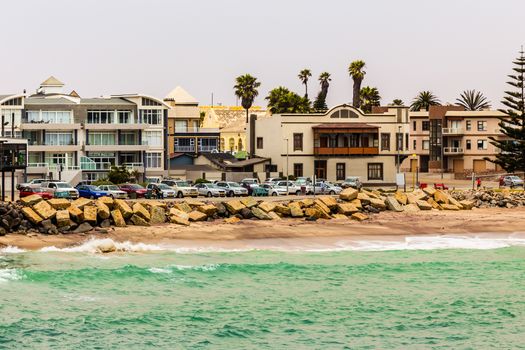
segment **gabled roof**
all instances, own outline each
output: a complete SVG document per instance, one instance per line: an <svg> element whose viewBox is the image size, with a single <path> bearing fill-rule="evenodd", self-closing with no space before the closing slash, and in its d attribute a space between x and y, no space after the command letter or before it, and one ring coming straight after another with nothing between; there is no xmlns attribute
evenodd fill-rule
<svg viewBox="0 0 525 350"><path fill-rule="evenodd" d="M182 87L178 86L170 92L165 98L164 100L175 101L176 104L198 104L198 101L185 90Z"/></svg>
<svg viewBox="0 0 525 350"><path fill-rule="evenodd" d="M64 83L63 83L54 77L52 76L51 76L39 85L44 86L64 86Z"/></svg>

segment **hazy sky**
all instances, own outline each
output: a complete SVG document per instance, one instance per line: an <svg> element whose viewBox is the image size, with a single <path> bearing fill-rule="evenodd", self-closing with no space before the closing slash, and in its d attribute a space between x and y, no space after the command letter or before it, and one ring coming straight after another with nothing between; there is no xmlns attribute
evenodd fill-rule
<svg viewBox="0 0 525 350"><path fill-rule="evenodd" d="M174 86L181 85L204 104L210 104L210 94L214 92L216 102L236 104L232 88L236 76L249 72L262 82L258 104L264 104L268 90L280 85L304 93L296 74L303 68L310 68L315 76L310 85L310 96L314 97L318 90L317 76L323 71L332 73L332 81L328 95L328 105L351 101L352 82L347 73L348 64L354 59L364 59L368 65L364 85L377 86L385 104L398 97L408 103L419 90L431 90L445 102L453 102L462 90L475 88L485 93L492 102L498 105L505 87L506 75L510 73L511 62L525 41L525 0L399 0L365 1L343 0L203 0L199 1L161 0L4 0L1 4L0 94L21 92L24 88L32 92L51 74L65 82L67 91L74 89L82 96L89 97L111 94L140 92L163 98Z"/></svg>

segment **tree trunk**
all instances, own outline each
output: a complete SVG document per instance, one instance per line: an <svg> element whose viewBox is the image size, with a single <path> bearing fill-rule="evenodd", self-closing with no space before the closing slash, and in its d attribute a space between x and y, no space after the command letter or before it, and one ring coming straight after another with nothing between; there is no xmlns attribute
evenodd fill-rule
<svg viewBox="0 0 525 350"><path fill-rule="evenodd" d="M308 92L307 83L305 83L305 98L308 99Z"/></svg>
<svg viewBox="0 0 525 350"><path fill-rule="evenodd" d="M246 123L247 125L249 121L249 117L248 119L249 115L249 109L246 109Z"/></svg>
<svg viewBox="0 0 525 350"><path fill-rule="evenodd" d="M353 92L353 106L357 108L360 108L360 96L361 84L362 80L360 79L354 79Z"/></svg>

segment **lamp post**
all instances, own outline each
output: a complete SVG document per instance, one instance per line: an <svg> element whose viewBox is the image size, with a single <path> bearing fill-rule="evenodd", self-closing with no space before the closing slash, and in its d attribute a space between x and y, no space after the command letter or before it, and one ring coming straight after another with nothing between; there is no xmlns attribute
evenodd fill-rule
<svg viewBox="0 0 525 350"><path fill-rule="evenodd" d="M289 193L289 154L289 139L287 138L283 139L286 141L286 188L287 196Z"/></svg>
<svg viewBox="0 0 525 350"><path fill-rule="evenodd" d="M398 126L397 143L397 173L401 172L400 171L400 151L403 145L403 136L401 133L401 126Z"/></svg>

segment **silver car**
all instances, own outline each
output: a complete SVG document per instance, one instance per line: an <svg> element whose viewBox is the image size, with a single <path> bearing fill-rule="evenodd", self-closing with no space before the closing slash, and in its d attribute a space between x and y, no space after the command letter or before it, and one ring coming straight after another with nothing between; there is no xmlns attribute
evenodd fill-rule
<svg viewBox="0 0 525 350"><path fill-rule="evenodd" d="M119 189L119 187L115 185L103 185L99 186L100 189L101 190L108 193L108 194L111 198L122 199L126 199L127 197L127 193Z"/></svg>
<svg viewBox="0 0 525 350"><path fill-rule="evenodd" d="M239 196L248 196L248 190L239 184L235 182L231 182L219 181L221 182L217 182L217 185L225 190L228 197Z"/></svg>
<svg viewBox="0 0 525 350"><path fill-rule="evenodd" d="M518 186L524 187L524 182L520 177L513 175L510 176L506 176L503 178L503 182L504 186L508 186L512 188Z"/></svg>
<svg viewBox="0 0 525 350"><path fill-rule="evenodd" d="M262 184L261 187L265 188L268 192L268 196L283 196L287 195L287 193L286 188L285 188L270 184Z"/></svg>
<svg viewBox="0 0 525 350"><path fill-rule="evenodd" d="M342 190L342 188L331 183L326 181L327 182L318 182L316 183L314 188L315 194L327 194L332 195L339 194Z"/></svg>
<svg viewBox="0 0 525 350"><path fill-rule="evenodd" d="M362 184L358 176L351 176L351 177L347 177L344 182L343 182L341 187L343 188L347 188L349 187L357 189L360 189L362 186Z"/></svg>
<svg viewBox="0 0 525 350"><path fill-rule="evenodd" d="M226 197L226 190L212 183L200 183L194 186L198 189L199 195L201 195L207 197Z"/></svg>

